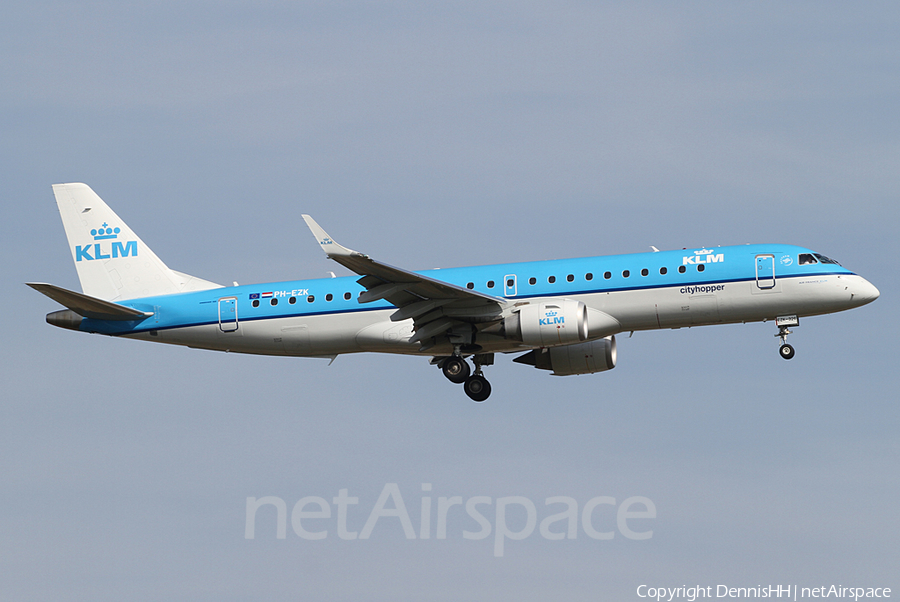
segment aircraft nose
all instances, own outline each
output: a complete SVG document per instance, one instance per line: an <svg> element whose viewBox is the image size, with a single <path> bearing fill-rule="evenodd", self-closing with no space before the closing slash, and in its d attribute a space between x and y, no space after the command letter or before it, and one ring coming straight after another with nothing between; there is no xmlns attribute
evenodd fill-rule
<svg viewBox="0 0 900 602"><path fill-rule="evenodd" d="M860 277L860 281L854 292L854 297L859 300L861 304L867 304L877 299L881 295L878 289L868 281Z"/></svg>

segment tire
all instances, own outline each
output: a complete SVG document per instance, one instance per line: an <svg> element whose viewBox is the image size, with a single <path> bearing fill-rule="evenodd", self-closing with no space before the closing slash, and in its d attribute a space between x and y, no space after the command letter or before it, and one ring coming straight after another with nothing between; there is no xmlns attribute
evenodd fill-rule
<svg viewBox="0 0 900 602"><path fill-rule="evenodd" d="M491 395L491 385L482 375L473 375L466 380L464 384L464 389L467 395L475 402L483 402Z"/></svg>
<svg viewBox="0 0 900 602"><path fill-rule="evenodd" d="M795 350L790 344L784 344L780 347L779 352L782 358L789 360L793 358L795 354Z"/></svg>
<svg viewBox="0 0 900 602"><path fill-rule="evenodd" d="M444 361L442 365L442 370L445 377L452 382L457 384L464 383L470 374L470 368L467 362L462 358L458 356L451 356Z"/></svg>

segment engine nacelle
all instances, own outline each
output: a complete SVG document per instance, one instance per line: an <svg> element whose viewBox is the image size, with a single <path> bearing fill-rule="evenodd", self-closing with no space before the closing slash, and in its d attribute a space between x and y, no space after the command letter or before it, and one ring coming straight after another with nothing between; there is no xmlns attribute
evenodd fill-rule
<svg viewBox="0 0 900 602"><path fill-rule="evenodd" d="M583 302L571 300L532 303L523 307L509 319L510 323L507 327L507 334L522 340L525 344L545 347L570 344L585 341L588 337L588 326L587 309Z"/></svg>
<svg viewBox="0 0 900 602"><path fill-rule="evenodd" d="M595 309L586 307L584 303L569 299L555 299L544 301L537 301L524 306L503 320L496 332L502 336L521 341L527 345L538 347L550 347L573 344L612 335L620 331L621 327L618 321L608 314ZM491 328L484 332L492 332Z"/></svg>
<svg viewBox="0 0 900 602"><path fill-rule="evenodd" d="M615 336L610 336L604 338L582 343L553 347L545 349L537 349L515 359L514 362L532 365L539 369L552 370L553 375L564 376L568 375L589 374L609 370L616 366L617 350Z"/></svg>

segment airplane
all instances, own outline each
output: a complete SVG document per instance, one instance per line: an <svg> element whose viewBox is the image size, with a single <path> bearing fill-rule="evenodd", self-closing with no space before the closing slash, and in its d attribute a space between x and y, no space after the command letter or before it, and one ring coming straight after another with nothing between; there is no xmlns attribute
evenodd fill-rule
<svg viewBox="0 0 900 602"><path fill-rule="evenodd" d="M474 401L483 402L492 392L482 368L493 364L495 353L522 353L512 361L563 376L598 373L617 366L616 335L627 332L721 324L775 321L781 358L793 359L795 351L786 339L802 317L834 313L868 304L879 297L878 288L829 257L799 246L776 244L709 247L643 253L416 271L394 267L336 243L308 214L302 216L325 255L359 276L225 286L169 269L90 187L81 183L52 185L83 292L72 291L46 283L25 283L67 308L47 314L47 323L70 330L229 352L336 359L339 354L374 352L425 356Z"/></svg>

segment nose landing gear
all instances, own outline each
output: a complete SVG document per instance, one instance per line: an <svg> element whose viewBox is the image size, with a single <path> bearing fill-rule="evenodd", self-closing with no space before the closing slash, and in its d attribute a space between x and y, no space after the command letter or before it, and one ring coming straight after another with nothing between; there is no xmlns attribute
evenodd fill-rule
<svg viewBox="0 0 900 602"><path fill-rule="evenodd" d="M785 359L789 359L793 358L795 354L795 349L789 344L785 343L780 346L779 351L780 355Z"/></svg>
<svg viewBox="0 0 900 602"><path fill-rule="evenodd" d="M787 336L793 333L789 330L789 326L795 326L799 325L799 318L796 316L786 316L776 318L776 324L780 330L775 336L780 339L782 344L779 349L779 353L782 358L789 360L793 358L795 354L795 350L791 345L787 343Z"/></svg>

